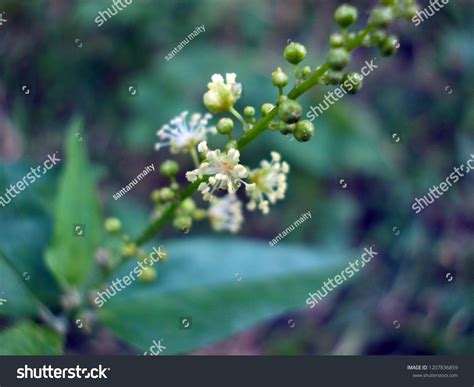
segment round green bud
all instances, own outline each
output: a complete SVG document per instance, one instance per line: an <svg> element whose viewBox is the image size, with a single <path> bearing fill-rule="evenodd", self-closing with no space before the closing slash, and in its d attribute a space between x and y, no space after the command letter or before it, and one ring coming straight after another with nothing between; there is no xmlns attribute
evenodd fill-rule
<svg viewBox="0 0 474 387"><path fill-rule="evenodd" d="M179 216L174 219L173 224L175 228L181 230L185 232L189 231L192 225L192 218L189 216Z"/></svg>
<svg viewBox="0 0 474 387"><path fill-rule="evenodd" d="M283 70L279 67L272 73L272 77L271 77L273 85L276 87L281 88L287 85L289 80L287 74L283 72Z"/></svg>
<svg viewBox="0 0 474 387"><path fill-rule="evenodd" d="M403 16L407 19L411 20L412 18L416 16L418 11L419 11L419 7L416 5L410 5L406 7L403 12Z"/></svg>
<svg viewBox="0 0 474 387"><path fill-rule="evenodd" d="M189 198L187 198L181 203L180 208L185 214L192 214L192 212L196 209L196 205L193 199Z"/></svg>
<svg viewBox="0 0 474 387"><path fill-rule="evenodd" d="M161 164L160 168L160 172L163 176L170 177L174 176L178 173L179 169L179 166L177 162L173 160L166 160Z"/></svg>
<svg viewBox="0 0 474 387"><path fill-rule="evenodd" d="M382 30L375 30L370 36L370 41L371 45L378 45L385 39L386 35L386 33Z"/></svg>
<svg viewBox="0 0 474 387"><path fill-rule="evenodd" d="M159 203L161 199L160 194L160 190L156 189L152 191L151 196L152 201L156 203Z"/></svg>
<svg viewBox="0 0 474 387"><path fill-rule="evenodd" d="M282 103L288 100L289 99L288 96L284 95L280 95L282 96L279 96L277 100L277 104L278 106L282 104L280 103Z"/></svg>
<svg viewBox="0 0 474 387"><path fill-rule="evenodd" d="M180 188L179 183L175 181L174 181L170 184L170 188L174 191L178 191Z"/></svg>
<svg viewBox="0 0 474 387"><path fill-rule="evenodd" d="M287 135L294 132L295 128L295 124L288 124L281 122L280 125L279 130L281 134L286 135Z"/></svg>
<svg viewBox="0 0 474 387"><path fill-rule="evenodd" d="M355 72L349 72L345 74L344 75L342 81L342 86L346 92L350 94L354 94L356 93L361 89L362 85L362 79L363 79L361 75Z"/></svg>
<svg viewBox="0 0 474 387"><path fill-rule="evenodd" d="M311 70L310 66L304 66L302 70L302 75L303 77L307 77L311 74Z"/></svg>
<svg viewBox="0 0 474 387"><path fill-rule="evenodd" d="M120 231L122 226L121 221L117 218L106 218L104 226L106 231L110 233L115 233Z"/></svg>
<svg viewBox="0 0 474 387"><path fill-rule="evenodd" d="M299 43L292 42L286 46L284 50L283 56L289 63L293 64L297 64L303 60L305 58L306 54L306 49L303 45Z"/></svg>
<svg viewBox="0 0 474 387"><path fill-rule="evenodd" d="M344 40L343 36L339 33L333 33L330 37L329 41L330 45L334 48L341 47L344 45Z"/></svg>
<svg viewBox="0 0 474 387"><path fill-rule="evenodd" d="M221 134L226 135L231 133L233 129L234 125L233 120L230 118L221 118L218 122L216 127L218 132Z"/></svg>
<svg viewBox="0 0 474 387"><path fill-rule="evenodd" d="M346 50L343 48L332 48L329 52L327 57L327 61L330 67L334 70L338 71L343 69L349 64L351 57L350 53Z"/></svg>
<svg viewBox="0 0 474 387"><path fill-rule="evenodd" d="M398 39L397 37L393 35L389 35L380 43L379 47L380 51L383 56L390 56L395 54L398 50L399 46Z"/></svg>
<svg viewBox="0 0 474 387"><path fill-rule="evenodd" d="M253 117L255 114L255 108L251 106L246 106L243 111L245 116L249 117Z"/></svg>
<svg viewBox="0 0 474 387"><path fill-rule="evenodd" d="M175 195L174 191L170 188L169 187L165 187L160 190L160 199L164 201L169 201L173 199Z"/></svg>
<svg viewBox="0 0 474 387"><path fill-rule="evenodd" d="M334 15L336 23L342 28L346 28L353 24L357 20L358 16L358 11L353 5L343 4L337 8Z"/></svg>
<svg viewBox="0 0 474 387"><path fill-rule="evenodd" d="M274 105L270 103L266 103L262 105L261 110L263 116L266 116L274 107Z"/></svg>
<svg viewBox="0 0 474 387"><path fill-rule="evenodd" d="M193 213L193 218L199 221L204 219L208 216L206 211L202 209L196 209Z"/></svg>
<svg viewBox="0 0 474 387"><path fill-rule="evenodd" d="M147 266L142 269L142 275L138 277L140 281L144 282L145 283L149 283L154 282L157 276L157 273L155 269L155 268Z"/></svg>
<svg viewBox="0 0 474 387"><path fill-rule="evenodd" d="M300 142L304 142L308 141L313 137L314 133L314 126L310 121L306 120L302 120L296 124L293 134L295 139Z"/></svg>
<svg viewBox="0 0 474 387"><path fill-rule="evenodd" d="M336 85L341 83L343 77L343 73L339 71L329 70L325 75L325 81L329 84Z"/></svg>
<svg viewBox="0 0 474 387"><path fill-rule="evenodd" d="M393 22L394 18L393 12L390 7L377 7L372 10L371 15L369 21L370 25L376 28L386 28Z"/></svg>
<svg viewBox="0 0 474 387"><path fill-rule="evenodd" d="M298 102L294 100L289 99L281 103L279 107L279 116L282 121L289 124L297 122L300 118L302 114L302 107Z"/></svg>
<svg viewBox="0 0 474 387"><path fill-rule="evenodd" d="M137 255L137 246L133 243L128 243L124 246L123 247L121 252L123 257L132 257L136 255Z"/></svg>

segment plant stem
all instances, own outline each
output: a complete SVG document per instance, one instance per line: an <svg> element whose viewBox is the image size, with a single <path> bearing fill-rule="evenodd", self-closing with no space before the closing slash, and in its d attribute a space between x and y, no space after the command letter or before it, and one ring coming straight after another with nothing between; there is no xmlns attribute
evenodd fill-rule
<svg viewBox="0 0 474 387"><path fill-rule="evenodd" d="M240 121L243 126L243 130L246 131L248 128L247 122L244 119L237 110L236 110L232 107L230 107L229 111Z"/></svg>
<svg viewBox="0 0 474 387"><path fill-rule="evenodd" d="M195 168L199 168L200 163L199 161L199 157L195 148L193 146L190 151L191 156L194 164Z"/></svg>

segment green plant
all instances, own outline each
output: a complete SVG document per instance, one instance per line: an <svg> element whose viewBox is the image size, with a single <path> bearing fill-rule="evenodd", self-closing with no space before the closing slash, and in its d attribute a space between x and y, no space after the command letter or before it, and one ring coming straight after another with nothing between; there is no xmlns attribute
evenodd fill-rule
<svg viewBox="0 0 474 387"><path fill-rule="evenodd" d="M176 176L180 171L179 165L171 159L160 166L160 172L169 179L169 185L152 193L155 209L152 222L137 238L131 238L121 229L127 225L114 218L105 219L105 229L110 235L102 236L102 220L95 192L94 181L83 145L74 135L80 130L80 123L73 123L67 138L67 162L62 177L55 209L53 237L45 256L47 270L42 269L34 283L26 285L11 255L23 259L23 265L36 265L36 258L44 249L45 241L32 246L33 251L18 252L19 246L10 247L1 260L2 284L11 298L1 313L12 316L43 321L46 326L23 321L0 335L0 353L59 353L64 337L74 330L93 329L98 322L110 328L119 336L139 349L147 349L156 332L165 339L173 337L170 353L187 351L239 331L260 321L303 305L305 291L338 267L339 260L315 260L313 250L294 247L281 247L272 257L272 266L264 261L256 263L254 257L264 254L265 245L235 240L228 242L210 238L186 241L196 253L188 260L179 242L166 242L166 248L175 265L164 278L149 265L139 278L151 283L134 285L99 308L95 300L97 294L112 278L125 274L134 264L130 257L145 258L150 245L146 245L166 224L171 223L178 229L188 232L193 222L208 218L216 230L238 231L243 220L240 200L234 195L243 184L248 198L247 208L268 213L270 205L284 197L289 167L275 151L259 168L251 169L240 163L240 151L266 131L291 135L298 141L308 141L314 134L314 124L301 119L302 109L296 99L315 86L343 82L350 73L328 79L332 71L340 72L349 65L351 51L360 46L379 46L384 55L392 54L393 38L378 40L380 33L396 18L406 16L413 2L401 0L376 10L365 28L357 32L349 32L348 27L357 21L358 13L353 7L343 6L336 11L336 21L342 27L341 34L331 36L332 49L325 62L312 71L308 66L299 67L306 55L306 48L298 43L291 43L284 49L284 56L293 67L294 87L284 96L283 91L290 78L280 67L272 74L272 82L279 90L274 102L262 104L262 117L256 120L254 106L245 107L243 116L233 107L241 95L241 85L236 82L235 74L227 74L226 84L221 76L215 74L204 97L204 105L213 113L229 113L242 125L241 137L235 136L236 126L231 118L223 117L217 125L217 131L229 139L224 149L210 150L205 140L211 129L206 128L210 116L194 116L190 124L193 137L173 136L172 127L166 126L159 133L162 141L156 149L169 145L172 151L190 154L196 169L185 173L190 185L181 187ZM211 252L233 250L233 259L227 272L215 273L212 269L217 257ZM233 276L242 267L251 267L244 285L236 289ZM193 329L182 332L178 320L184 314L193 318ZM200 208L191 196L199 190L204 200L211 202L208 209ZM74 224L86 225L84 238L74 235L71 229ZM185 125L185 114L172 120L171 125ZM40 211L35 231L47 224ZM216 190L228 191L224 198L216 198ZM49 291L37 291L46 283L52 284ZM26 338L30 340L27 347L17 344ZM177 275L188 280L187 284L177 281ZM96 251L99 244L106 250Z"/></svg>

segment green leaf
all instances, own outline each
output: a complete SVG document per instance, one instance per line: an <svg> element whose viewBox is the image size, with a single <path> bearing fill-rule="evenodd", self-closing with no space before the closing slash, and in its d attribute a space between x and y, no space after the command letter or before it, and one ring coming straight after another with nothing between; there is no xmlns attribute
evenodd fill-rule
<svg viewBox="0 0 474 387"><path fill-rule="evenodd" d="M15 316L32 316L36 314L37 310L33 294L27 288L24 278L17 273L8 262L3 254L0 251L0 315Z"/></svg>
<svg viewBox="0 0 474 387"><path fill-rule="evenodd" d="M0 333L0 355L57 355L62 353L63 337L50 329L42 327L29 321L24 321Z"/></svg>
<svg viewBox="0 0 474 387"><path fill-rule="evenodd" d="M79 286L84 283L91 270L94 258L94 249L100 238L102 224L92 171L88 161L84 142L77 140L76 133L81 132L82 125L76 120L71 126L67 137L66 154L67 160L61 179L54 217L54 230L52 243L46 254L46 260L49 267L60 283L64 285ZM83 231L82 235L78 235L74 229L77 224Z"/></svg>
<svg viewBox="0 0 474 387"><path fill-rule="evenodd" d="M143 351L148 350L153 340L163 339L163 344L167 347L166 354L182 353L214 342L291 310L304 308L308 293L320 287L323 281L333 272L341 270L343 265L334 253L324 255L312 249L295 246L286 246L283 242L275 246L247 240L229 240L205 238L181 240L167 243L165 249L168 253L169 260L159 264L157 281L150 285L136 281L106 302L99 312L99 318L121 338ZM181 328L180 321L181 317L191 317L193 328L186 330ZM113 278L120 278L134 269L132 265L118 273L113 274Z"/></svg>
<svg viewBox="0 0 474 387"><path fill-rule="evenodd" d="M44 195L43 191L54 185L50 178L53 170L36 181L6 206L0 209L1 213L0 220L0 250L12 268L14 268L27 287L31 289L38 298L49 304L54 304L57 300L58 287L55 280L47 268L43 259L43 255L51 235L51 219L43 207L42 202L52 202L50 195ZM19 181L30 172L30 165L16 163L0 167L0 186L6 187ZM49 286L44 286L45 282Z"/></svg>

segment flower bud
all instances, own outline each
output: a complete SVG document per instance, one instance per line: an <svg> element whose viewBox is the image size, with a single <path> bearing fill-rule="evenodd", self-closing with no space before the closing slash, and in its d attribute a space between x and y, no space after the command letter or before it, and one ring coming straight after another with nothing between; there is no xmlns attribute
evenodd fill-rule
<svg viewBox="0 0 474 387"><path fill-rule="evenodd" d="M225 147L226 151L229 151L231 149L237 149L238 145L237 146L237 142L236 140L232 140L228 142Z"/></svg>
<svg viewBox="0 0 474 387"><path fill-rule="evenodd" d="M313 137L314 133L314 126L310 121L306 120L302 120L296 124L293 134L295 139L300 142L305 142L309 140Z"/></svg>
<svg viewBox="0 0 474 387"><path fill-rule="evenodd" d="M130 257L128 258L135 256L137 253L137 246L133 243L128 243L124 245L121 252L123 257Z"/></svg>
<svg viewBox="0 0 474 387"><path fill-rule="evenodd" d="M350 62L351 56L349 52L343 48L332 48L329 52L327 58L327 62L332 69L338 71L344 69L348 64Z"/></svg>
<svg viewBox="0 0 474 387"><path fill-rule="evenodd" d="M290 63L295 65L302 61L305 58L306 54L306 48L301 44L293 42L292 42L285 47L283 55L286 60Z"/></svg>
<svg viewBox="0 0 474 387"><path fill-rule="evenodd" d="M386 34L384 31L380 30L375 30L370 36L370 41L371 45L378 45L385 39L386 35Z"/></svg>
<svg viewBox="0 0 474 387"><path fill-rule="evenodd" d="M173 222L173 226L177 229L184 231L189 231L192 225L192 218L189 216L179 216L175 218Z"/></svg>
<svg viewBox="0 0 474 387"><path fill-rule="evenodd" d="M391 8L387 7L377 7L372 10L371 15L369 21L370 25L371 25L376 28L386 28L393 22L394 16Z"/></svg>
<svg viewBox="0 0 474 387"><path fill-rule="evenodd" d="M353 24L357 19L358 15L358 11L354 6L347 4L343 4L336 9L334 16L337 24L342 28L346 28Z"/></svg>
<svg viewBox="0 0 474 387"><path fill-rule="evenodd" d="M196 209L196 205L193 199L189 198L187 198L181 203L180 208L185 214L192 214L192 212Z"/></svg>
<svg viewBox="0 0 474 387"><path fill-rule="evenodd" d="M229 134L232 132L234 125L232 119L228 118L221 118L218 122L216 128L219 133L224 135Z"/></svg>
<svg viewBox="0 0 474 387"><path fill-rule="evenodd" d="M160 172L163 176L170 177L174 176L178 173L179 169L179 166L177 162L173 160L166 160L161 164L160 168Z"/></svg>
<svg viewBox="0 0 474 387"><path fill-rule="evenodd" d="M155 268L147 266L142 269L142 275L138 277L140 281L145 282L143 283L148 283L152 282L156 279L157 275Z"/></svg>
<svg viewBox="0 0 474 387"><path fill-rule="evenodd" d="M255 114L255 108L251 106L246 106L243 111L245 116L249 117L249 118L254 116Z"/></svg>
<svg viewBox="0 0 474 387"><path fill-rule="evenodd" d="M160 190L156 189L154 190L153 190L151 194L151 198L154 203L159 203L161 199L160 194Z"/></svg>
<svg viewBox="0 0 474 387"><path fill-rule="evenodd" d="M395 54L398 50L399 46L398 42L397 37L393 35L389 35L380 43L379 47L380 51L383 56L390 56Z"/></svg>
<svg viewBox="0 0 474 387"><path fill-rule="evenodd" d="M354 94L356 93L361 89L362 85L362 79L363 79L361 75L355 72L349 72L345 74L344 74L342 82L343 87L346 92L350 94Z"/></svg>
<svg viewBox="0 0 474 387"><path fill-rule="evenodd" d="M336 85L341 83L343 77L343 73L339 71L329 70L325 75L325 81L329 84Z"/></svg>
<svg viewBox="0 0 474 387"><path fill-rule="evenodd" d="M105 226L105 230L110 233L116 233L120 231L122 226L121 223L121 221L117 218L106 218L104 226Z"/></svg>
<svg viewBox="0 0 474 387"><path fill-rule="evenodd" d="M329 41L330 45L334 48L341 47L344 45L344 40L343 36L339 33L333 33L330 37Z"/></svg>
<svg viewBox="0 0 474 387"><path fill-rule="evenodd" d="M302 70L302 75L303 77L307 77L311 74L311 70L310 66L304 66Z"/></svg>
<svg viewBox="0 0 474 387"><path fill-rule="evenodd" d="M272 74L272 82L275 87L281 88L287 85L289 80L289 79L286 73L285 74L279 66Z"/></svg>
<svg viewBox="0 0 474 387"><path fill-rule="evenodd" d="M282 102L279 108L279 116L282 121L289 124L297 122L300 118L302 114L302 107L298 102L294 100L289 99L283 102Z"/></svg>
<svg viewBox="0 0 474 387"><path fill-rule="evenodd" d="M274 107L274 105L270 103L266 103L262 105L261 110L263 116L266 116Z"/></svg>
<svg viewBox="0 0 474 387"><path fill-rule="evenodd" d="M175 194L171 188L167 187L160 189L160 199L163 201L169 201L173 199Z"/></svg>
<svg viewBox="0 0 474 387"><path fill-rule="evenodd" d="M287 135L294 132L295 128L295 124L288 124L281 122L280 125L279 130L281 134L286 135Z"/></svg>

